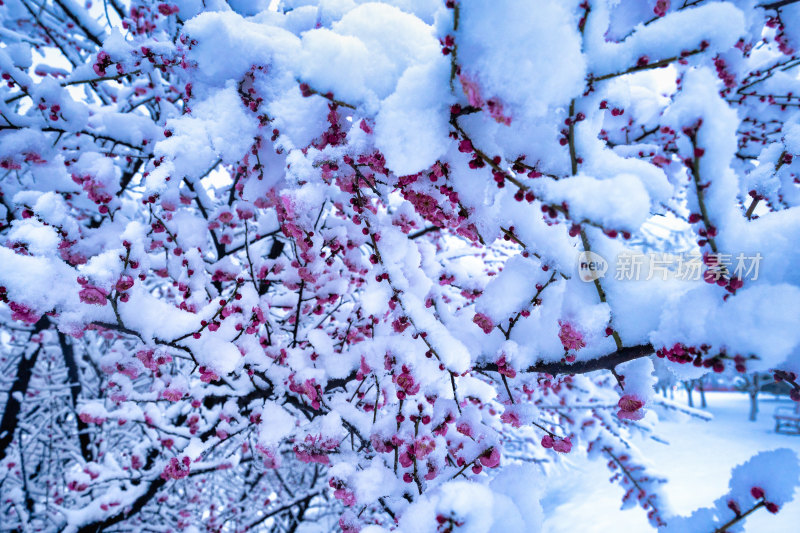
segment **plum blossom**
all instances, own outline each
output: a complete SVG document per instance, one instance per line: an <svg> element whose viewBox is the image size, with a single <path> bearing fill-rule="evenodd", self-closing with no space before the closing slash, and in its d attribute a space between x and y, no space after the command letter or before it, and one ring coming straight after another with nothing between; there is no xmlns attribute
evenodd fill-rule
<svg viewBox="0 0 800 533"><path fill-rule="evenodd" d="M640 410L644 405L644 401L633 395L623 395L618 402L619 410L616 414L621 418L633 421L639 420L643 418L645 414Z"/></svg>
<svg viewBox="0 0 800 533"><path fill-rule="evenodd" d="M189 467L191 462L188 456L183 456L180 460L176 457L172 457L161 474L162 479L168 480L169 479L181 479L187 477L190 471Z"/></svg>
<svg viewBox="0 0 800 533"><path fill-rule="evenodd" d="M485 334L490 334L494 328L494 325L492 321L487 315L480 313L476 313L473 318L473 322L479 326L483 330Z"/></svg>
<svg viewBox="0 0 800 533"><path fill-rule="evenodd" d="M178 389L167 388L160 393L162 398L172 402L176 402L180 400L183 396L184 392Z"/></svg>
<svg viewBox="0 0 800 533"><path fill-rule="evenodd" d="M501 420L505 423L510 425L516 428L521 427L522 423L519 414L515 411L510 409L506 409L501 416Z"/></svg>
<svg viewBox="0 0 800 533"><path fill-rule="evenodd" d="M492 447L482 454L479 459L480 462L484 467L491 468L499 467L501 454L497 447Z"/></svg>
<svg viewBox="0 0 800 533"><path fill-rule="evenodd" d="M219 379L219 375L211 369L201 365L198 369L200 376L201 381L206 383L210 383L215 381Z"/></svg>
<svg viewBox="0 0 800 533"><path fill-rule="evenodd" d="M558 452L563 453L569 453L572 448L572 443L570 438L561 438L548 434L547 434L542 437L541 441L541 445L545 448L551 448Z"/></svg>
<svg viewBox="0 0 800 533"><path fill-rule="evenodd" d="M416 382L413 376L407 367L403 367L402 371L398 376L393 377L393 381L398 385L399 389L397 393L398 398L402 399L408 396L412 396L420 391L420 384Z"/></svg>
<svg viewBox="0 0 800 533"><path fill-rule="evenodd" d="M95 305L105 306L107 303L107 292L99 287L88 285L86 285L79 293L80 300L85 303Z"/></svg>
<svg viewBox="0 0 800 533"><path fill-rule="evenodd" d="M583 336L571 323L559 320L560 331L559 332L559 338L565 350L579 350L586 346Z"/></svg>
<svg viewBox="0 0 800 533"><path fill-rule="evenodd" d="M11 318L14 320L18 320L30 324L35 324L41 316L32 309L24 305L12 301L8 304L12 312Z"/></svg>
<svg viewBox="0 0 800 533"><path fill-rule="evenodd" d="M328 454L339 446L339 442L333 439L325 438L320 435L306 435L304 442L294 445L294 452L298 460L305 463L316 463L326 465L330 464L330 460Z"/></svg>
<svg viewBox="0 0 800 533"><path fill-rule="evenodd" d="M467 97L469 105L479 108L483 106L484 102L480 94L480 88L477 82L468 76L460 73L459 77L464 93Z"/></svg>

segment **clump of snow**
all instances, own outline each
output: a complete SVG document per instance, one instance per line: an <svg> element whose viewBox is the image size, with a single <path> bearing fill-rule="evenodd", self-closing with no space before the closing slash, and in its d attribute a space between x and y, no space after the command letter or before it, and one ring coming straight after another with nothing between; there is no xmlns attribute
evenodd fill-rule
<svg viewBox="0 0 800 533"><path fill-rule="evenodd" d="M610 14L606 3L593 4L591 13L587 20L585 33L587 43L586 47L591 73L596 76L620 72L636 64L643 57L650 61L679 56L683 51L699 50L703 41L707 44L708 53L730 49L745 32L744 14L735 6L726 2L710 2L705 4L673 12L647 25L640 24L634 28L633 33L621 42L609 42L606 37ZM717 21L712 26L703 22L710 20Z"/></svg>
<svg viewBox="0 0 800 533"><path fill-rule="evenodd" d="M514 313L521 311L529 307L534 296L537 292L536 285L545 283L549 277L541 269L537 261L517 255L506 261L503 271L492 279L477 302L475 308L477 312L487 315L495 325L508 318Z"/></svg>
<svg viewBox="0 0 800 533"><path fill-rule="evenodd" d="M478 0L461 3L459 27L456 37L459 59L464 74L476 80L486 98L496 98L508 107L512 118L517 117L521 120L543 116L551 107L568 106L570 99L583 91L586 68L586 62L581 50L581 39L575 23L563 3L555 0L524 1L520 0Z"/></svg>
<svg viewBox="0 0 800 533"><path fill-rule="evenodd" d="M269 27L249 21L233 11L207 11L187 21L184 27L185 34L199 42L188 54L188 58L196 63L199 76L208 84L222 86L230 79L237 80L255 64L270 65L274 59L283 61L297 56L300 46L300 39L278 26Z"/></svg>
<svg viewBox="0 0 800 533"><path fill-rule="evenodd" d="M261 412L261 422L258 429L258 442L266 447L278 446L282 441L295 430L295 420L283 407L272 401L266 401Z"/></svg>
<svg viewBox="0 0 800 533"><path fill-rule="evenodd" d="M330 91L338 98L352 104L363 102L374 107L379 101L393 93L402 74L412 65L428 63L440 56L439 46L433 35L433 29L419 19L392 6L378 3L366 3L349 11L329 29L323 28L307 31L302 38L303 52L299 74L303 80L316 90L325 93Z"/></svg>
<svg viewBox="0 0 800 533"><path fill-rule="evenodd" d="M458 530L467 533L532 533L540 530L541 508L538 504L537 493L524 486L530 483L528 476L534 474L531 470L521 467L502 474L489 487L477 483L462 481L450 481L420 499L402 516L400 523L400 530L405 533L417 532L422 533L434 533L438 523L458 523Z"/></svg>
<svg viewBox="0 0 800 533"><path fill-rule="evenodd" d="M386 166L399 175L410 174L424 170L432 165L447 152L449 141L447 136L449 129L449 105L451 98L447 84L450 66L443 55L437 54L436 59L425 65L414 66L407 69L398 82L396 91L383 102L375 122L375 144L382 152L386 159Z"/></svg>
<svg viewBox="0 0 800 533"><path fill-rule="evenodd" d="M579 175L563 180L544 182L541 188L545 199L550 203L557 204L566 203L571 215L576 222L586 220L601 225L605 228L634 231L649 217L649 209L650 199L640 179L630 174L623 174L603 180L584 175Z"/></svg>
<svg viewBox="0 0 800 533"><path fill-rule="evenodd" d="M757 506L763 506L770 512L779 514L781 506L792 500L800 475L800 466L796 452L787 448L780 448L775 450L761 452L733 469L729 485L730 492L715 502L714 507L697 509L689 517L673 517L664 529L665 533L699 533L703 531L715 531ZM738 520L725 531L744 531L745 520Z"/></svg>

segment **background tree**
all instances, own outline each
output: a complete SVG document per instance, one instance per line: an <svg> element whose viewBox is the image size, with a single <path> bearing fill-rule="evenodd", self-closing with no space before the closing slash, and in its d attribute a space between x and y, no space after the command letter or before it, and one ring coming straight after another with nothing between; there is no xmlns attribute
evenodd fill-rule
<svg viewBox="0 0 800 533"><path fill-rule="evenodd" d="M770 374L756 372L754 373L738 376L737 383L737 388L747 393L750 400L750 407L748 417L749 421L756 421L759 411L758 396L764 386L769 383L774 381Z"/></svg>

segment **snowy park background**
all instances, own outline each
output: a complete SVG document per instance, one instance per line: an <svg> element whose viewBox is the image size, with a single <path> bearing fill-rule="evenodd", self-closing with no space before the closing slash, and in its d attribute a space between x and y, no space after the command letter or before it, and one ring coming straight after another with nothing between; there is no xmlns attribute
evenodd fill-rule
<svg viewBox="0 0 800 533"><path fill-rule="evenodd" d="M742 463L758 452L784 447L800 451L800 436L774 433L773 408L792 404L785 398L762 393L759 400L760 413L756 422L747 421L751 402L746 393L727 392L706 392L708 406L704 411L712 415L712 419L706 422L680 413L661 421L659 436L670 444L639 438L637 442L643 452L669 480L665 491L677 514L687 515L697 507L697 502L711 501L727 490L730 465ZM569 533L577 531L605 532L610 531L629 532L648 531L647 520L639 510L619 510L619 488L605 483L610 473L601 461L590 461L583 458L571 458L557 468L542 500L546 518L543 531L549 533ZM785 506L778 515L755 514L748 519L746 531L756 533L796 533L800 522L800 494L796 491L794 500ZM675 401L686 404L686 392L678 386L675 391ZM695 401L699 399L695 390Z"/></svg>

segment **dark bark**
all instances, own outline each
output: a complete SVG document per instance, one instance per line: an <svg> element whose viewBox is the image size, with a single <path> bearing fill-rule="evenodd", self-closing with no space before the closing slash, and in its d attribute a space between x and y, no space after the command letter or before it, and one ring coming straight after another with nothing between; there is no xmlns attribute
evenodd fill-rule
<svg viewBox="0 0 800 533"><path fill-rule="evenodd" d="M694 407L694 402L692 393L693 391L693 381L683 381L682 383L687 393L688 402L688 406L690 407Z"/></svg>
<svg viewBox="0 0 800 533"><path fill-rule="evenodd" d="M267 258L274 260L280 256L283 251L284 247L284 243L277 239L273 239L270 251Z"/></svg>
<svg viewBox="0 0 800 533"><path fill-rule="evenodd" d="M753 374L751 385L748 391L750 399L750 404L749 421L756 421L758 413L758 402L757 398L760 386L758 374Z"/></svg>
<svg viewBox="0 0 800 533"><path fill-rule="evenodd" d="M17 399L18 395L24 398L38 356L41 352L42 347L40 344L28 358L22 353L17 369L16 377L9 392L8 397L0 424L0 461L5 459L17 428L18 418L21 408L21 402ZM35 324L32 336L49 327L49 319L44 316Z"/></svg>
<svg viewBox="0 0 800 533"><path fill-rule="evenodd" d="M573 363L559 362L539 363L522 371L528 373L546 373L554 376L562 374L581 374L599 370L611 370L623 363L654 354L654 347L650 344L625 347L617 351L598 358ZM475 371L498 371L496 363L487 363L474 367Z"/></svg>
<svg viewBox="0 0 800 533"><path fill-rule="evenodd" d="M86 37L99 47L103 46L102 38L105 36L99 35L99 36L92 33L90 29L86 27L80 17L74 13L70 7L60 0L55 0L55 2L63 11L84 34Z"/></svg>
<svg viewBox="0 0 800 533"><path fill-rule="evenodd" d="M699 379L701 380L698 380L698 389L700 396L701 404L701 408L705 408L707 407L707 403L706 398L704 387L704 383L703 379Z"/></svg>
<svg viewBox="0 0 800 533"><path fill-rule="evenodd" d="M58 337L59 343L67 370L67 374L72 401L72 406L75 414L77 425L79 442L82 456L86 462L92 461L92 456L88 431L88 426L78 416L78 399L80 395L81 387L78 369L74 354L74 349L72 344L63 333L58 332Z"/></svg>
<svg viewBox="0 0 800 533"><path fill-rule="evenodd" d="M274 509L268 512L244 528L246 531L252 530L272 516L283 512L306 502L310 502L314 497L318 496L321 492L313 492L301 498L288 503Z"/></svg>
<svg viewBox="0 0 800 533"><path fill-rule="evenodd" d="M140 169L143 163L143 159L137 159L133 164L132 168L126 171L122 176L120 180L120 188L118 192L117 191L117 196L121 196L125 191L134 177Z"/></svg>
<svg viewBox="0 0 800 533"><path fill-rule="evenodd" d="M615 352L594 359L572 363L562 362L539 363L521 371L527 373L545 373L553 376L581 374L601 370L611 370L623 363L652 355L655 351L651 344L623 348ZM356 379L356 372L352 372L348 377L328 379L325 389L326 393L338 388L345 388L348 383ZM499 367L494 363L485 363L474 366L472 370L480 372L497 372Z"/></svg>
<svg viewBox="0 0 800 533"><path fill-rule="evenodd" d="M412 240L420 237L430 232L438 231L442 228L435 226L429 226L411 234L407 237Z"/></svg>
<svg viewBox="0 0 800 533"><path fill-rule="evenodd" d="M135 515L143 509L156 495L167 481L160 477L151 481L146 491L137 498L132 505L118 507L119 512L101 521L94 522L85 525L78 529L78 533L99 533L112 526Z"/></svg>
<svg viewBox="0 0 800 533"><path fill-rule="evenodd" d="M773 2L758 5L757 7L760 7L766 9L778 9L785 6L798 2L799 0L781 0Z"/></svg>

